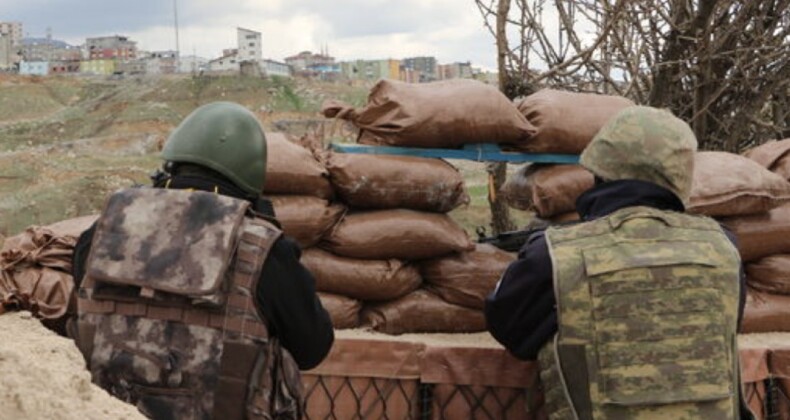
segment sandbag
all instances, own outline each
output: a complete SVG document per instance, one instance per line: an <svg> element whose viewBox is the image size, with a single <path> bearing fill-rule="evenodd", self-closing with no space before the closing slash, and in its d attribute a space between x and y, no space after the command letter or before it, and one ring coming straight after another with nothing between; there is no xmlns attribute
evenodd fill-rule
<svg viewBox="0 0 790 420"><path fill-rule="evenodd" d="M745 265L746 274L752 288L764 292L780 294L790 294L790 254L780 254L766 257Z"/></svg>
<svg viewBox="0 0 790 420"><path fill-rule="evenodd" d="M748 150L743 155L755 161L764 167L785 179L790 181L790 139L778 141L772 141Z"/></svg>
<svg viewBox="0 0 790 420"><path fill-rule="evenodd" d="M328 199L332 197L332 189L330 184L328 171L315 157L309 150L291 141L282 133L274 133L268 132L266 136L267 144L267 164L264 188L264 194L283 194L306 195Z"/></svg>
<svg viewBox="0 0 790 420"><path fill-rule="evenodd" d="M513 104L496 88L474 80L455 79L431 83L413 84L390 80L382 80L373 87L368 98L368 103L364 108L356 110L338 101L326 101L322 108L323 115L329 118L339 118L348 120L361 129L357 141L364 144L443 148L453 148L472 143L498 143L520 145L529 139L535 130Z"/></svg>
<svg viewBox="0 0 790 420"><path fill-rule="evenodd" d="M407 333L446 333L477 332L485 330L485 319L482 311L467 308L445 302L438 296L426 290L420 289L396 300L384 303L366 306L362 312L362 326L371 328L380 332L397 335Z"/></svg>
<svg viewBox="0 0 790 420"><path fill-rule="evenodd" d="M330 156L327 165L333 187L344 203L354 208L371 209L403 208L444 213L470 201L464 187L464 179L458 170L444 160L399 156L372 155L335 153Z"/></svg>
<svg viewBox="0 0 790 420"><path fill-rule="evenodd" d="M488 244L477 244L474 251L460 253L442 258L425 261L420 264L420 273L426 284L426 288L450 303L476 309L483 309L486 296L494 290L496 284L511 262L516 259L515 254L508 253Z"/></svg>
<svg viewBox="0 0 790 420"><path fill-rule="evenodd" d="M790 202L790 182L764 168L754 161L745 157L729 153L706 151L695 154L695 164L690 202L687 208L689 213L701 214L711 216L730 216L754 214L765 212L784 203Z"/></svg>
<svg viewBox="0 0 790 420"><path fill-rule="evenodd" d="M784 205L763 214L726 218L722 220L723 224L735 234L741 258L744 262L749 262L772 255L786 253L790 253L790 205Z"/></svg>
<svg viewBox="0 0 790 420"><path fill-rule="evenodd" d="M346 210L344 206L337 204L331 204L321 198L306 196L269 196L274 208L276 219L281 223L284 233L293 238L304 248L309 247L317 243L325 233L329 231L340 219Z"/></svg>
<svg viewBox="0 0 790 420"><path fill-rule="evenodd" d="M776 332L790 332L790 296L760 292L750 288L748 290L741 330L742 333Z"/></svg>
<svg viewBox="0 0 790 420"><path fill-rule="evenodd" d="M543 89L521 100L517 105L520 111L537 130L536 134L526 143L522 149L530 152L579 154L609 119L625 108L635 105L631 100L617 96L568 92L549 89Z"/></svg>
<svg viewBox="0 0 790 420"><path fill-rule="evenodd" d="M317 290L341 295L367 301L390 300L403 296L417 289L421 283L421 278L416 267L395 259L383 260L365 260L341 257L317 248L313 248L303 251L301 262L315 277Z"/></svg>
<svg viewBox="0 0 790 420"><path fill-rule="evenodd" d="M578 165L545 165L533 164L523 166L514 174L508 178L501 191L503 196L510 206L521 210L534 211L539 217L546 218L575 211L575 201L584 192L594 186L594 177L590 172Z"/></svg>
<svg viewBox="0 0 790 420"><path fill-rule="evenodd" d="M371 259L385 259L418 260L439 257L454 252L473 250L474 245L469 239L465 231L446 215L400 209L353 213L348 215L324 238L320 246L338 255L354 258Z"/></svg>
<svg viewBox="0 0 790 420"><path fill-rule="evenodd" d="M335 329L345 329L358 327L359 323L359 315L362 305L360 301L347 297L334 294L318 292L317 294L323 306L329 314L332 324Z"/></svg>
<svg viewBox="0 0 790 420"><path fill-rule="evenodd" d="M73 313L75 308L74 281L71 274L73 250L82 228L91 224L90 216L76 221L71 220L55 225L55 229L68 233L64 235L54 232L46 227L32 226L22 233L8 239L0 252L0 308L7 310L27 310L46 322L44 324L62 334L65 334L65 319L69 313Z"/></svg>

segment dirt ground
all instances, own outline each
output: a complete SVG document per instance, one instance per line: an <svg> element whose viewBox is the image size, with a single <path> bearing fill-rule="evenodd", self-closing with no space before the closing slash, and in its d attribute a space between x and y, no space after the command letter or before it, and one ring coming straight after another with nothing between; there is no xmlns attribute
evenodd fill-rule
<svg viewBox="0 0 790 420"><path fill-rule="evenodd" d="M111 419L140 420L146 419L134 407L114 398L100 388L91 383L90 373L86 370L83 357L71 340L61 337L47 329L27 312L13 312L0 315L0 371L0 419L30 419L99 420Z"/></svg>

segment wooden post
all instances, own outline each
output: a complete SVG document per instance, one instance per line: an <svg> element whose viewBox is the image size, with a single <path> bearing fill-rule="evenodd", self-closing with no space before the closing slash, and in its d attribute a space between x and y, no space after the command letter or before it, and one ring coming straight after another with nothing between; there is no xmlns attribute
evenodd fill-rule
<svg viewBox="0 0 790 420"><path fill-rule="evenodd" d="M511 219L509 209L505 202L500 197L498 192L506 180L507 166L505 162L487 164L487 171L489 175L489 191L488 198L491 214L491 227L494 234L516 229ZM499 0L497 8L496 33L499 89L508 96L509 75L506 64L506 59L508 52L508 46L506 29L507 23L507 18L510 8L510 0Z"/></svg>

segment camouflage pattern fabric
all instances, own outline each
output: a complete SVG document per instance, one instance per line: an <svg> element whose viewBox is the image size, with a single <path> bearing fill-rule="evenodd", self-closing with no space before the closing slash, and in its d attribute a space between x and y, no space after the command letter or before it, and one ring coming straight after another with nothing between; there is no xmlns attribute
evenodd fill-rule
<svg viewBox="0 0 790 420"><path fill-rule="evenodd" d="M668 189L677 195L684 203L688 203L691 189L694 163L694 154L697 149L697 141L689 126L668 111L644 106L633 106L625 109L612 118L596 135L580 156L580 164L599 177L607 181L630 179L647 181Z"/></svg>
<svg viewBox="0 0 790 420"><path fill-rule="evenodd" d="M121 190L110 197L102 216L98 222L88 262L86 275L99 281L131 285L173 293L196 296L206 295L216 292L225 274L232 255L236 232L249 205L243 201L211 193L147 188Z"/></svg>
<svg viewBox="0 0 790 420"><path fill-rule="evenodd" d="M553 265L559 329L555 342L545 345L539 357L551 419L732 419L738 417L738 366L736 340L740 260L736 250L716 222L711 219L642 207L629 207L592 222L548 229L546 235Z"/></svg>
<svg viewBox="0 0 790 420"><path fill-rule="evenodd" d="M104 235L105 241L94 242L78 300L80 348L86 356L94 381L115 396L138 407L143 414L155 419L296 419L302 416L301 381L296 363L275 337L271 337L254 299L257 282L270 249L282 232L265 219L245 215L248 203L209 193L166 190L124 190L112 197L100 220L96 235ZM171 250L173 246L150 242L168 239L153 227L163 225L191 240L172 239L171 244L201 243L194 249L212 252L204 255L206 259L216 258L225 268L214 284L195 277L218 265L202 263L203 268L186 271L165 269L155 278L144 277L151 272L150 261L140 258L141 247ZM182 267L201 258L195 250L172 252L178 258L168 261L172 266ZM131 211L141 209L169 209L155 214L138 214ZM167 221L167 217L193 217L190 221ZM91 277L91 273L102 273L102 278ZM142 292L149 286L155 293ZM123 238L120 243L107 238ZM208 302L205 293L212 293Z"/></svg>

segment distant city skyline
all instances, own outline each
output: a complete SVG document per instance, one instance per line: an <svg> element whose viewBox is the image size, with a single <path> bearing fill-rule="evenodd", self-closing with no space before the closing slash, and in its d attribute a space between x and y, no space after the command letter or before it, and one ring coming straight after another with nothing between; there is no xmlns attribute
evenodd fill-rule
<svg viewBox="0 0 790 420"><path fill-rule="evenodd" d="M339 60L401 58L426 55L436 57L439 62L446 63L470 61L476 66L491 70L495 69L496 58L493 38L484 27L474 3L454 0L403 0L396 3L384 0L340 0L330 3L319 0L229 0L222 2L203 0L179 0L180 54L214 58L220 56L223 50L236 44L236 27L243 27L262 32L263 56L279 60L305 50L318 51L328 45L329 53ZM149 51L175 50L176 44L173 22L173 5L171 1L145 0L126 2L115 0L80 0L77 8L74 1L4 0L0 21L22 21L24 37L44 38L51 27L53 37L75 45L83 44L86 38L111 35L125 35L137 42L138 48Z"/></svg>

